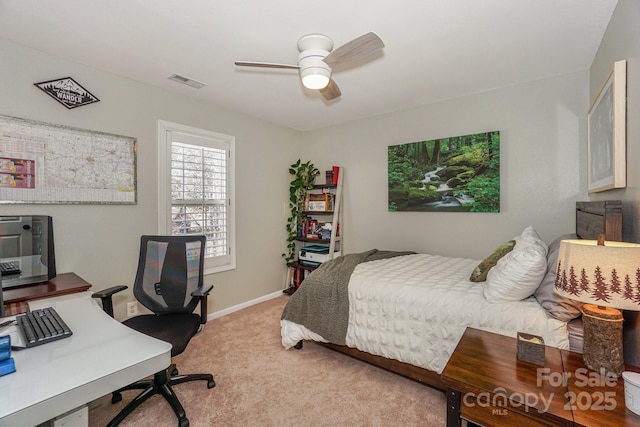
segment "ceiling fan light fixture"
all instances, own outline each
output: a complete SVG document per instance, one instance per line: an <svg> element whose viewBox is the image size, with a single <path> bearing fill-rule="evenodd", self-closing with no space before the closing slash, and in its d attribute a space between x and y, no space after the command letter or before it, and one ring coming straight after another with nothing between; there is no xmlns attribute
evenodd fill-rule
<svg viewBox="0 0 640 427"><path fill-rule="evenodd" d="M305 87L309 89L320 89L324 88L329 84L330 76L330 70L319 68L312 67L301 70L301 74L302 82Z"/></svg>
<svg viewBox="0 0 640 427"><path fill-rule="evenodd" d="M321 89L326 87L329 83L331 73L331 69L323 60L329 52L322 50L315 50L311 49L300 53L298 59L298 64L300 68L300 74L303 85L309 89Z"/></svg>

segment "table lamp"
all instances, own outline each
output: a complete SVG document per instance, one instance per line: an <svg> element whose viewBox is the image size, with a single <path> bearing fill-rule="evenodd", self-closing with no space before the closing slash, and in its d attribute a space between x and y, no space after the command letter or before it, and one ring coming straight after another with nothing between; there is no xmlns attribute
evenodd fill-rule
<svg viewBox="0 0 640 427"><path fill-rule="evenodd" d="M640 244L610 241L605 244L603 236L598 236L598 240L564 240L560 242L554 289L555 293L570 299L586 303L582 306L582 314L584 329L583 358L587 368L597 372L613 373L618 377L624 369L623 347L622 340L623 333L622 326L623 318L620 310L640 310Z"/></svg>

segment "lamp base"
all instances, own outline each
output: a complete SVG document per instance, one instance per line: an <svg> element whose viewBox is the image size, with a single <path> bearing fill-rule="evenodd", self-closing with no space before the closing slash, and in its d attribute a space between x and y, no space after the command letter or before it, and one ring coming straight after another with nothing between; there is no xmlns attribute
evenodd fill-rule
<svg viewBox="0 0 640 427"><path fill-rule="evenodd" d="M623 319L621 311L617 309L613 308L598 306L591 304L584 304L582 308L584 332L583 359L587 368L600 373L620 375L624 370L623 347L623 328L622 330Z"/></svg>

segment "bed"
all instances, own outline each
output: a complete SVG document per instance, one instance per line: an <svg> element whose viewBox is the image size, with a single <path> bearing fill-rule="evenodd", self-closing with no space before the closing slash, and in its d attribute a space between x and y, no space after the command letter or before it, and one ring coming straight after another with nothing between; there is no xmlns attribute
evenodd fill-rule
<svg viewBox="0 0 640 427"><path fill-rule="evenodd" d="M608 240L622 240L622 206L620 201L577 202L576 207L576 232L559 237L548 246L540 240L533 227L527 227L517 236L500 246L484 260L448 257L435 255L372 250L340 257L326 263L312 273L285 306L281 320L282 345L286 348L300 348L304 340L316 341L332 349L437 388L444 389L440 374L467 326L514 337L520 331L542 336L546 345L581 351L580 304L555 295L553 289L555 267L560 239L572 238L594 239L601 233Z"/></svg>

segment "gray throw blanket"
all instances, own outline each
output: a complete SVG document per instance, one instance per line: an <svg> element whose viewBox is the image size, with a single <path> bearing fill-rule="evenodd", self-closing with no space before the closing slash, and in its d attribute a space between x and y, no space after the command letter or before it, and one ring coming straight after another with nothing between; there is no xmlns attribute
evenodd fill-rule
<svg viewBox="0 0 640 427"><path fill-rule="evenodd" d="M381 251L373 249L365 252L354 254L348 254L323 263L320 267L309 274L300 287L292 296L285 307L281 318L304 326L334 344L345 345L349 314L348 285L350 277L356 266L361 263L398 256L414 254L414 252Z"/></svg>

